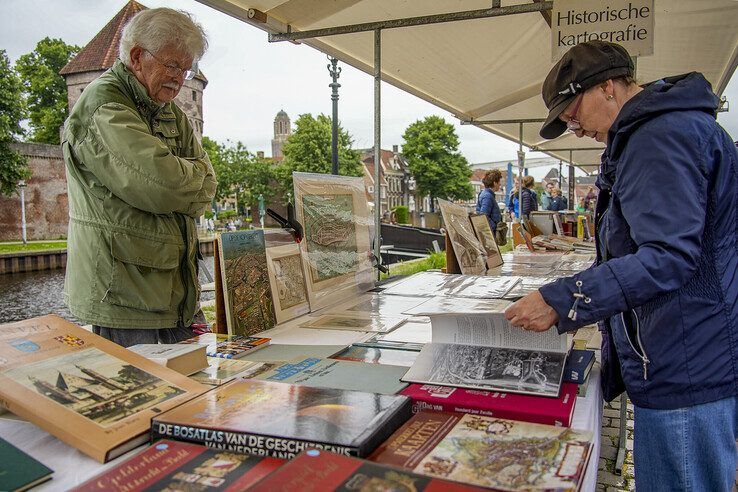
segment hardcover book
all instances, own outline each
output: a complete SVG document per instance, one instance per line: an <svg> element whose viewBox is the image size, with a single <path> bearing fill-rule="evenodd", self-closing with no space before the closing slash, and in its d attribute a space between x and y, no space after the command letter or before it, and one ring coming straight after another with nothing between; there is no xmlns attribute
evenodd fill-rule
<svg viewBox="0 0 738 492"><path fill-rule="evenodd" d="M373 453L370 459L384 464L404 467L420 474L507 491L538 490L577 490L581 483L592 446L591 432L477 415L421 412L417 414L396 432Z"/></svg>
<svg viewBox="0 0 738 492"><path fill-rule="evenodd" d="M478 491L483 490L473 486L460 484L419 475L400 468L391 467L365 460L314 449L302 453L254 486L250 491L259 492L270 492L278 490L286 492L333 491L346 491L357 490L361 491L422 492L449 492Z"/></svg>
<svg viewBox="0 0 738 492"><path fill-rule="evenodd" d="M431 316L433 342L423 346L419 357L401 380L416 383L528 394L551 397L558 397L568 348L566 335L559 335L554 329L543 332L534 332L512 327L502 313L490 313L486 316L474 315L447 315Z"/></svg>
<svg viewBox="0 0 738 492"><path fill-rule="evenodd" d="M392 395L402 390L407 385L399 381L408 367L390 365L370 364L341 360L313 358L304 358L288 362L255 376L255 379L274 381L317 387L361 391Z"/></svg>
<svg viewBox="0 0 738 492"><path fill-rule="evenodd" d="M0 401L13 413L33 423L63 441L101 462L106 462L145 442L152 417L205 391L207 387L54 315L50 315L0 326Z"/></svg>
<svg viewBox="0 0 738 492"><path fill-rule="evenodd" d="M589 375L595 361L595 355L593 350L582 350L572 349L569 353L564 370L564 381L575 383L579 385L583 384Z"/></svg>
<svg viewBox="0 0 738 492"><path fill-rule="evenodd" d="M384 364L398 366L410 367L414 362L418 355L417 351L384 348L368 347L352 345L344 350L330 357L331 359L351 361L375 364Z"/></svg>
<svg viewBox="0 0 738 492"><path fill-rule="evenodd" d="M271 343L269 338L243 336L237 335L230 335L211 333L206 333L181 342L181 344L193 344L206 346L206 355L209 357L217 357L230 359L243 357L268 346Z"/></svg>
<svg viewBox="0 0 738 492"><path fill-rule="evenodd" d="M206 368L208 365L205 347L196 345L170 344L138 344L127 348L128 349L153 361L185 375L190 375Z"/></svg>
<svg viewBox="0 0 738 492"><path fill-rule="evenodd" d="M212 449L199 445L169 440L161 440L132 457L90 479L70 491L77 492L111 491L120 492L169 491L193 491L216 490L231 492L240 492L257 482L282 465L285 460L269 457L253 456Z"/></svg>
<svg viewBox="0 0 738 492"><path fill-rule="evenodd" d="M212 448L261 456L291 458L307 448L323 449L341 454L365 457L408 419L411 413L411 401L405 397L321 388L247 379L231 381L154 418L151 425L152 439L167 438L203 444Z"/></svg>
<svg viewBox="0 0 738 492"><path fill-rule="evenodd" d="M12 492L21 492L32 488L52 478L53 471L41 463L0 437L0 490Z"/></svg>
<svg viewBox="0 0 738 492"><path fill-rule="evenodd" d="M412 384L399 393L413 399L413 413L424 411L464 413L566 427L571 425L577 395L578 385L571 383L563 383L559 398L548 398L510 393L443 386Z"/></svg>
<svg viewBox="0 0 738 492"><path fill-rule="evenodd" d="M203 384L218 386L236 378L249 378L272 368L274 364L235 359L227 359L215 357L208 357L208 367L192 375L191 378Z"/></svg>
<svg viewBox="0 0 738 492"><path fill-rule="evenodd" d="M218 243L223 286L224 301L228 335L250 335L275 327L276 319L267 266L266 248L263 230L223 232Z"/></svg>

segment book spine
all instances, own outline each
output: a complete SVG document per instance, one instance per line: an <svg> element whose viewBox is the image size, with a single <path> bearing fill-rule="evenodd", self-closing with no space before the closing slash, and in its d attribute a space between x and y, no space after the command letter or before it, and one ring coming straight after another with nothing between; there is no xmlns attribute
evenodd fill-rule
<svg viewBox="0 0 738 492"><path fill-rule="evenodd" d="M358 448L350 446L344 446L327 443L315 442L256 434L213 429L160 422L153 420L152 425L151 436L152 442L164 438L204 445L210 448L257 456L267 456L284 459L292 459L303 450L313 448L348 456L358 456L359 452Z"/></svg>

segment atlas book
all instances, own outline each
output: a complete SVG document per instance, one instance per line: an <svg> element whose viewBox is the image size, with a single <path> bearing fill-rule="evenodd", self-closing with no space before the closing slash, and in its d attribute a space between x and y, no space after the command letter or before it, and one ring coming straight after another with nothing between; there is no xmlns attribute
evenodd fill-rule
<svg viewBox="0 0 738 492"><path fill-rule="evenodd" d="M554 330L539 332L524 330L511 326L502 313L490 313L486 315L443 315L431 316L432 343L424 345L414 364L401 380L406 382L528 394L558 398L568 349L567 338Z"/></svg>
<svg viewBox="0 0 738 492"><path fill-rule="evenodd" d="M206 348L206 355L209 357L217 357L231 359L244 357L270 345L270 339L261 337L253 337L237 335L231 335L211 333L206 333L181 342L179 344L189 344L204 345Z"/></svg>
<svg viewBox="0 0 738 492"><path fill-rule="evenodd" d="M221 268L222 286L228 335L249 335L270 329L276 325L276 319L267 266L266 248L263 230L247 230L221 233L218 245L219 262Z"/></svg>
<svg viewBox="0 0 738 492"><path fill-rule="evenodd" d="M106 462L146 442L152 417L200 394L208 388L185 376L92 333L55 315L50 315L0 326L0 401L11 412L33 423L63 441L100 462Z"/></svg>
<svg viewBox="0 0 738 492"><path fill-rule="evenodd" d="M274 491L293 492L318 491L367 491L428 492L449 492L480 491L484 489L416 474L400 468L392 467L361 459L313 449L302 453L282 466L249 490L255 492L270 492Z"/></svg>
<svg viewBox="0 0 738 492"><path fill-rule="evenodd" d="M346 390L352 390L391 395L397 393L407 385L399 380L407 370L407 367L390 365L370 364L343 360L325 359L311 357L288 362L253 377L260 380L284 382L299 385Z"/></svg>
<svg viewBox="0 0 738 492"><path fill-rule="evenodd" d="M138 344L127 348L128 349L157 363L188 376L206 368L208 365L205 347L198 345L168 344Z"/></svg>
<svg viewBox="0 0 738 492"><path fill-rule="evenodd" d="M352 345L344 350L330 357L331 359L342 360L375 364L384 364L398 366L410 367L414 362L418 355L417 351L384 348L370 347Z"/></svg>
<svg viewBox="0 0 738 492"><path fill-rule="evenodd" d="M227 359L215 357L208 357L208 367L192 375L191 378L201 383L213 386L217 386L237 378L246 378L253 377L261 372L271 369L275 364L235 359Z"/></svg>
<svg viewBox="0 0 738 492"><path fill-rule="evenodd" d="M293 173L296 219L303 227L304 234L300 245L309 303L311 311L330 306L371 289L374 284L371 254L370 228L373 222L368 210L363 179L359 177L337 176L321 174Z"/></svg>
<svg viewBox="0 0 738 492"><path fill-rule="evenodd" d="M582 350L572 349L569 353L564 370L564 381L574 383L579 385L584 384L595 362L595 355L593 350Z"/></svg>
<svg viewBox="0 0 738 492"><path fill-rule="evenodd" d="M0 490L12 492L22 492L51 479L53 474L52 470L0 437Z"/></svg>
<svg viewBox="0 0 738 492"><path fill-rule="evenodd" d="M289 459L309 448L321 449L347 455L365 457L408 419L411 413L411 401L403 396L387 395L304 386L250 379L239 380L229 382L162 414L155 416L151 423L152 439L166 438L206 445L211 448L238 453Z"/></svg>
<svg viewBox="0 0 738 492"><path fill-rule="evenodd" d="M169 440L161 440L141 452L92 478L72 489L71 492L114 491L119 492L170 491L193 491L216 490L231 492L240 492L254 484L281 466L285 460L269 457L248 455L213 449L200 445Z"/></svg>
<svg viewBox="0 0 738 492"><path fill-rule="evenodd" d="M551 490L568 491L579 490L592 448L592 432L469 414L421 412L417 414L387 440L370 456L370 460L389 465L402 467L423 475L507 491Z"/></svg>
<svg viewBox="0 0 738 492"><path fill-rule="evenodd" d="M399 393L413 399L413 413L424 411L441 412L454 412L523 421L542 424L567 427L571 425L577 395L578 385L571 383L563 383L559 398L551 398L493 391L430 385L411 384Z"/></svg>

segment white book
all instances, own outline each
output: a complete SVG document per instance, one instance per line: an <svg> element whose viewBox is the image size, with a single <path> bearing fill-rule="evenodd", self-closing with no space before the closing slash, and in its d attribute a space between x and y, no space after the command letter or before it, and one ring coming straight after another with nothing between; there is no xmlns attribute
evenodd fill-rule
<svg viewBox="0 0 738 492"><path fill-rule="evenodd" d="M208 363L206 353L206 346L202 345L188 344L140 344L129 347L128 349L154 362L167 367L185 375L191 375L208 367Z"/></svg>

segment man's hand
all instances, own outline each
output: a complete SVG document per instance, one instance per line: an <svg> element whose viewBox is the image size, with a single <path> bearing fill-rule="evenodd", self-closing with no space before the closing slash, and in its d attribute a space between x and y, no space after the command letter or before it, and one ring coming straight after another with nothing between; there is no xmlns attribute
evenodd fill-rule
<svg viewBox="0 0 738 492"><path fill-rule="evenodd" d="M531 330L539 332L548 330L553 325L558 322L559 318L558 314L544 300L539 291L535 291L516 302L506 309L505 316L513 326L520 327L526 330Z"/></svg>

